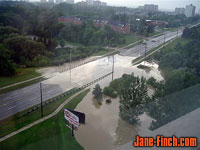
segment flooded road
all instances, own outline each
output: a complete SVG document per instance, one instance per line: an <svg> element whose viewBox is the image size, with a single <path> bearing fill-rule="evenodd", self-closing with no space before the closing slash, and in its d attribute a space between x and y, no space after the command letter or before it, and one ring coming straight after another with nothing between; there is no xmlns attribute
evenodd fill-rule
<svg viewBox="0 0 200 150"><path fill-rule="evenodd" d="M112 72L112 56L101 56L97 57L91 57L80 60L72 63L71 65L73 69L69 72L69 62L61 66L55 67L49 67L40 69L39 72L43 73L43 77L47 79L44 81L42 81L43 101L45 101L61 94L69 90L86 84L95 80ZM0 95L0 103L1 101L0 110L0 120L10 116L33 106L40 103L40 87L39 82L35 84L31 85L24 88ZM134 68L131 64L132 59L140 55L144 52L144 45L139 43L140 47L136 46L129 49L124 49L120 50L120 55L115 55L115 72L114 77L119 78L124 73L130 73L134 72L135 76L143 76L147 78L154 76L158 80L162 80L160 73L157 68L156 64L150 64L151 68L150 70L141 70L134 66ZM163 35L158 37L150 39L147 45L149 51L152 48L157 46L162 43ZM167 32L166 35L166 41L176 37L176 32ZM156 39L157 43L151 40Z"/></svg>
<svg viewBox="0 0 200 150"><path fill-rule="evenodd" d="M141 125L133 125L129 124L121 119L120 120L119 113L119 98L113 99L111 103L109 104L106 103L106 99L109 97L104 97L101 105L98 104L92 95L92 91L95 85L94 84L90 91L82 101L76 108L76 110L82 112L86 114L86 125L81 125L77 131L75 131L75 136L78 142L83 146L85 150L111 150L133 140L137 134L142 134L145 132L149 132L148 128L152 120L150 117L144 114L140 116ZM148 78L152 76L158 80L163 80L160 71L158 69L158 65L154 63L149 63L145 62L145 65L151 69L146 70L138 69L137 66L132 66L131 62L134 58L125 56L115 55L115 68L114 79L121 77L125 73L129 74L133 73L137 76L142 76ZM109 84L112 80L112 75L98 82L102 89ZM110 66L112 63L112 57L99 61L99 65L102 67ZM148 93L152 96L153 89L149 87ZM144 64L144 62L141 63Z"/></svg>
<svg viewBox="0 0 200 150"><path fill-rule="evenodd" d="M45 67L37 70L37 72L41 73L44 77L49 78L53 77L57 75L62 72L65 72L66 70L66 69L70 68L70 63L68 62L69 63L65 63L62 65L57 66ZM71 63L71 67L76 66L80 64L83 64L84 62L88 62L98 58L102 56L92 56L78 60L72 61Z"/></svg>
<svg viewBox="0 0 200 150"><path fill-rule="evenodd" d="M69 71L59 72L55 72L53 76L42 82L43 97L43 101L47 100L73 88L81 86L86 84L111 72L112 72L113 56L109 56L107 57L101 58L95 61L90 62L86 64L75 68L71 70L71 75ZM0 103L1 101L0 110L0 120L35 105L40 103L40 91L39 86L40 88L39 82L30 86L14 91L0 95ZM125 56L115 55L114 57L115 67L115 71L114 78L118 78L122 76L122 74L127 73L132 73L133 71L136 76L143 76L147 78L154 76L157 80L162 80L160 73L157 68L156 64L151 64L151 70L146 71L139 69L135 66L132 66L131 62L134 57L129 57ZM55 69L56 71L59 67L52 68L49 71L50 72Z"/></svg>

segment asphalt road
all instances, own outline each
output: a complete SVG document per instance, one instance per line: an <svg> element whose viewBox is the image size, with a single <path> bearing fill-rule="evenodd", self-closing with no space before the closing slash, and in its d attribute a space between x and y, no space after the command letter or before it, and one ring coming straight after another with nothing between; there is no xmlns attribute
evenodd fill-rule
<svg viewBox="0 0 200 150"><path fill-rule="evenodd" d="M62 93L75 87L83 85L112 71L112 57L106 57L73 69L71 75L71 81L70 78L70 72L68 71L61 73L54 73L54 76L42 82L43 96L43 101L54 97ZM39 83L14 91L4 94L0 95L0 120L17 113L30 107L40 103L40 94ZM121 76L125 72L129 71L129 69L131 74L130 62L133 58L131 57L137 57L145 53L145 45L141 44L130 49L122 50L121 53L122 56L130 56L125 58L120 57L116 57L115 62L116 60L115 69L118 70L117 76ZM164 39L164 36L160 36L149 40L147 43L147 51L163 43ZM167 41L177 36L177 32L167 32L166 35L166 41ZM183 33L179 30L179 34ZM131 59L127 62L125 61ZM129 65L129 68L126 67ZM154 42L151 41L154 40Z"/></svg>
<svg viewBox="0 0 200 150"><path fill-rule="evenodd" d="M164 43L164 41L166 42L174 38L178 35L182 35L183 30L179 30L177 34L177 31L173 32L165 32L165 35L163 35L158 37L152 38L148 38L150 39L146 40L147 46L146 48L147 52L152 49L159 46L160 45ZM138 57L145 54L145 44L140 44L136 46L127 50L122 50L120 54L123 56L127 56Z"/></svg>
<svg viewBox="0 0 200 150"><path fill-rule="evenodd" d="M112 71L112 57L106 57L93 62L92 62L76 68L72 69L71 74L71 81L70 78L70 72L68 71L62 73L56 72L58 73L54 73L54 76L42 82L43 97L43 101L47 100L61 94L62 93L78 86L80 86L90 82ZM26 109L30 107L40 103L40 87L39 83L14 91L0 95L0 120L1 120L9 116Z"/></svg>

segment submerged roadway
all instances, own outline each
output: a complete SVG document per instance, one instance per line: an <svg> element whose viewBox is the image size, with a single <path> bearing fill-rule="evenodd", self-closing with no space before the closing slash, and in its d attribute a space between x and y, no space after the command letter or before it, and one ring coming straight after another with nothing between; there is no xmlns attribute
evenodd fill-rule
<svg viewBox="0 0 200 150"><path fill-rule="evenodd" d="M56 96L66 91L79 86L83 85L108 73L112 72L112 61L113 57L109 56L107 57L98 59L98 60L91 62L76 68L72 69L71 74L71 80L70 77L70 72L68 71L60 73L54 73L54 76L42 82L43 97L43 101L47 100ZM1 120L26 109L30 107L40 103L40 87L39 83L37 83L21 89L0 95L0 120ZM127 56L132 57L129 59L133 59L139 56L144 55L146 49L148 51L164 43L164 39L166 42L182 34L182 30L172 32L165 32L165 34L154 38L148 38L146 44L140 44L133 47L129 49L120 49L120 56ZM121 61L116 59L115 59L115 61Z"/></svg>

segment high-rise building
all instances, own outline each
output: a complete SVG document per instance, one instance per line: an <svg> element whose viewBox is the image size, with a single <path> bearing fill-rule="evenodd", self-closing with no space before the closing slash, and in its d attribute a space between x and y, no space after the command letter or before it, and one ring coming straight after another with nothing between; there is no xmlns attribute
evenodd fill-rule
<svg viewBox="0 0 200 150"><path fill-rule="evenodd" d="M185 8L175 8L175 13L176 15L180 15L185 13Z"/></svg>
<svg viewBox="0 0 200 150"><path fill-rule="evenodd" d="M57 5L58 4L63 2L63 0L56 0Z"/></svg>
<svg viewBox="0 0 200 150"><path fill-rule="evenodd" d="M73 4L74 4L74 0L66 0L66 3Z"/></svg>
<svg viewBox="0 0 200 150"><path fill-rule="evenodd" d="M144 6L144 10L151 12L157 12L158 10L158 5L150 4L145 4Z"/></svg>
<svg viewBox="0 0 200 150"><path fill-rule="evenodd" d="M144 10L144 6L138 6L138 9L143 10Z"/></svg>
<svg viewBox="0 0 200 150"><path fill-rule="evenodd" d="M96 6L101 6L101 1L99 1L97 0L93 2L93 5Z"/></svg>
<svg viewBox="0 0 200 150"><path fill-rule="evenodd" d="M40 0L41 3L46 3L48 1L46 0Z"/></svg>
<svg viewBox="0 0 200 150"><path fill-rule="evenodd" d="M187 5L185 11L185 13L186 17L190 17L194 16L196 7L191 4L189 5Z"/></svg>
<svg viewBox="0 0 200 150"><path fill-rule="evenodd" d="M102 2L101 5L102 6L107 6L107 3L106 2Z"/></svg>
<svg viewBox="0 0 200 150"><path fill-rule="evenodd" d="M54 3L54 0L48 0L49 3Z"/></svg>
<svg viewBox="0 0 200 150"><path fill-rule="evenodd" d="M84 1L80 1L76 3L77 5L86 6L88 4Z"/></svg>
<svg viewBox="0 0 200 150"><path fill-rule="evenodd" d="M86 0L86 3L89 5L93 5L93 0Z"/></svg>

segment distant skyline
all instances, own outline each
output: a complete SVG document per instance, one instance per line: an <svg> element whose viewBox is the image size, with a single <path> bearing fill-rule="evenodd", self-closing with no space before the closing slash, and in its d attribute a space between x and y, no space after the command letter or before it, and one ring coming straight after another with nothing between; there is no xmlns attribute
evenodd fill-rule
<svg viewBox="0 0 200 150"><path fill-rule="evenodd" d="M108 5L116 6L120 6L133 7L133 8L146 4L154 4L159 5L159 10L167 10L174 11L176 7L185 7L187 5L192 4L196 6L197 8L196 12L198 12L200 7L200 0L101 0L99 1L107 2ZM83 0L75 0L75 2L81 1Z"/></svg>

